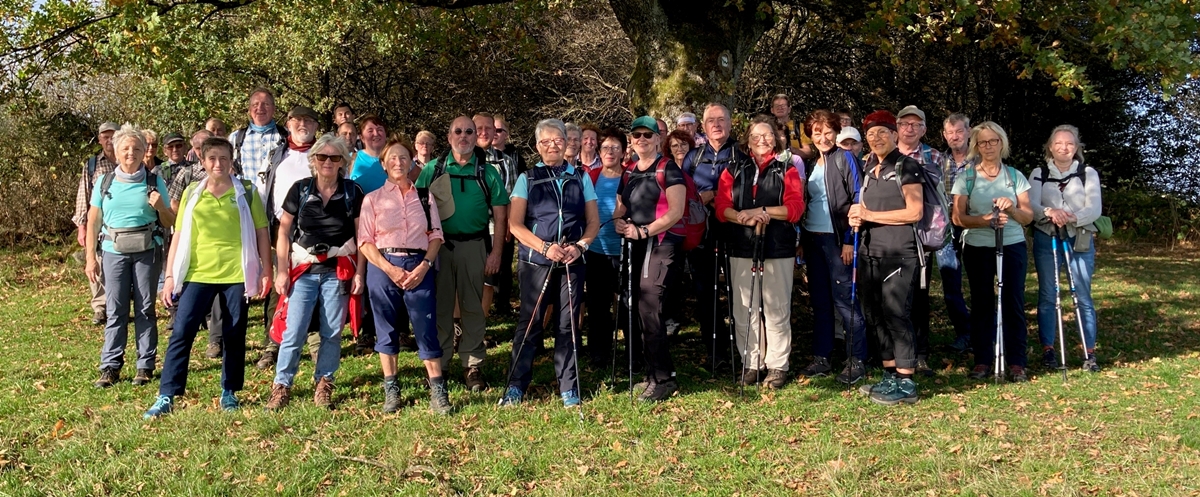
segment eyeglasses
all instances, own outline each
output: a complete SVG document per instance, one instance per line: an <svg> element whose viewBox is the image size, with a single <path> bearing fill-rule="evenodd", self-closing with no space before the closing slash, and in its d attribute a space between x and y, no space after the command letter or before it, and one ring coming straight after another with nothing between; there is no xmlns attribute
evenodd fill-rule
<svg viewBox="0 0 1200 497"><path fill-rule="evenodd" d="M982 140L978 141L978 146L981 148L993 148L999 145L1002 141L998 138L987 140Z"/></svg>
<svg viewBox="0 0 1200 497"><path fill-rule="evenodd" d="M470 128L464 129L456 128L452 131L456 135L460 135L465 134L469 136L469 135L473 135L475 134L475 130Z"/></svg>
<svg viewBox="0 0 1200 497"><path fill-rule="evenodd" d="M766 141L775 137L770 134L751 134L749 137L749 141L754 142L761 142Z"/></svg>
<svg viewBox="0 0 1200 497"><path fill-rule="evenodd" d="M339 163L343 161L343 156L339 155L313 154L313 161L319 163L325 162L327 161L335 163Z"/></svg>
<svg viewBox="0 0 1200 497"><path fill-rule="evenodd" d="M608 152L617 153L622 152L623 149L619 146L603 146L599 149L604 152Z"/></svg>
<svg viewBox="0 0 1200 497"><path fill-rule="evenodd" d="M919 129L924 127L926 125L922 122L901 122L897 124L899 128L912 129Z"/></svg>
<svg viewBox="0 0 1200 497"><path fill-rule="evenodd" d="M561 147L565 144L565 140L561 138L557 138L553 139L546 139L538 141L539 146L548 147L552 145Z"/></svg>
<svg viewBox="0 0 1200 497"><path fill-rule="evenodd" d="M868 139L874 139L884 137L890 137L890 130L886 130L875 131L873 130L868 132L865 137Z"/></svg>
<svg viewBox="0 0 1200 497"><path fill-rule="evenodd" d="M632 132L631 137L635 139L649 139L655 136L655 133L650 131L646 131L642 132Z"/></svg>

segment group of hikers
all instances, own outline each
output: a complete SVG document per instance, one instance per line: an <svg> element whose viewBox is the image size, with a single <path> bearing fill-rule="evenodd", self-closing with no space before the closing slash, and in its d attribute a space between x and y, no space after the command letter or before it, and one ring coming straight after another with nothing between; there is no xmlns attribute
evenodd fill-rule
<svg viewBox="0 0 1200 497"><path fill-rule="evenodd" d="M1009 164L1010 140L1001 126L952 113L941 122L947 151L925 145L926 113L914 106L872 112L857 122L848 113L817 110L797 121L785 94L735 134L733 114L719 102L676 116L673 131L661 119L639 116L625 129L542 120L533 128L531 166L513 142L506 118L484 112L456 117L445 130L446 151L439 154L436 134L421 130L413 143L374 114L358 117L346 103L334 108L334 131L320 135L321 115L297 105L278 123L273 92L258 87L249 94L247 126L227 134L224 123L212 118L188 140L176 132L161 137L165 160L158 158L159 135L133 126L104 123L98 131L102 151L83 165L75 217L91 286L94 323L105 325L97 388L121 382L131 308L137 356L134 385L151 383L158 354L157 299L171 316L158 393L145 418L167 415L185 391L193 342L203 327L208 328L207 357L222 360L220 407L237 410L245 379L248 308L263 301L265 336L258 368L276 370L264 408L277 411L290 404L305 343L313 360L313 403L330 408L347 324L361 349L378 353L383 374L383 412L397 412L403 403L398 375L399 353L415 349L427 375L431 411L452 413L447 384L457 352L463 386L472 393L486 390L487 320L511 318L514 281L519 305L500 406L521 405L531 387L537 354L549 352L563 406L581 405L580 356L593 367L615 366L622 330L628 355L631 395L650 402L666 400L679 389L671 349L689 297L712 371L729 366L738 385L782 389L792 376L816 377L833 374L836 340L846 345L838 382L853 386L868 377L868 362L877 362L884 372L858 389L876 403L892 405L919 401L917 375L930 375L930 282L936 265L957 352L973 354L971 377L1028 381L1024 288L1028 262L1026 226L1030 226L1038 291L1037 324L1046 369L1067 368L1062 289L1070 288L1085 371L1100 371L1095 354L1097 323L1090 290L1102 207L1099 176L1085 162L1078 129L1066 124L1050 130L1043 162L1027 176ZM794 332L792 315L796 269L802 265L812 312L811 362L797 370L791 365ZM553 335L553 349L543 352L544 334ZM963 274L970 284L970 306L964 298ZM634 370L643 371L643 381L633 386Z"/></svg>

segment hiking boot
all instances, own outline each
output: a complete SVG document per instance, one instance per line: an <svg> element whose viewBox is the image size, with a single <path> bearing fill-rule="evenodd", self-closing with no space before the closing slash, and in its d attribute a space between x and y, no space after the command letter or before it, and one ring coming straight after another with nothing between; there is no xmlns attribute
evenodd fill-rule
<svg viewBox="0 0 1200 497"><path fill-rule="evenodd" d="M991 369L988 365L984 364L977 364L973 369L968 375L969 379L979 380L987 379L986 378L991 375Z"/></svg>
<svg viewBox="0 0 1200 497"><path fill-rule="evenodd" d="M281 409L287 406L290 402L290 388L282 384L274 383L267 403L264 406L264 410L273 411Z"/></svg>
<svg viewBox="0 0 1200 497"><path fill-rule="evenodd" d="M436 414L447 415L451 413L453 408L448 396L448 391L444 377L440 377L435 380L429 378L428 383L430 390L430 411Z"/></svg>
<svg viewBox="0 0 1200 497"><path fill-rule="evenodd" d="M480 367L475 366L467 368L465 375L465 384L469 391L476 393L482 392L486 387Z"/></svg>
<svg viewBox="0 0 1200 497"><path fill-rule="evenodd" d="M961 353L966 353L970 351L972 347L971 348L970 337L967 335L963 335L956 337L955 341L949 346L955 351Z"/></svg>
<svg viewBox="0 0 1200 497"><path fill-rule="evenodd" d="M863 379L866 375L866 371L865 366L862 361L856 358L851 358L846 361L845 366L841 373L837 375L836 380L847 385L852 385Z"/></svg>
<svg viewBox="0 0 1200 497"><path fill-rule="evenodd" d="M229 411L233 411L240 408L240 402L236 397L234 392L229 390L223 390L220 399L220 406L222 410Z"/></svg>
<svg viewBox="0 0 1200 497"><path fill-rule="evenodd" d="M100 378L93 384L97 388L107 388L111 387L116 383L120 381L120 368L108 367L101 369Z"/></svg>
<svg viewBox="0 0 1200 497"><path fill-rule="evenodd" d="M885 370L880 381L873 384L865 384L859 387L859 392L864 395L870 395L874 393L886 391L890 390L895 382L895 373L892 373Z"/></svg>
<svg viewBox="0 0 1200 497"><path fill-rule="evenodd" d="M159 395L156 399L155 403L143 414L143 419L148 420L169 414L172 410L173 400L172 396L163 395Z"/></svg>
<svg viewBox="0 0 1200 497"><path fill-rule="evenodd" d="M1009 365L1010 381L1014 383L1019 383L1028 382L1029 380L1028 376L1023 366L1015 365Z"/></svg>
<svg viewBox="0 0 1200 497"><path fill-rule="evenodd" d="M375 352L373 351L374 344L367 338L366 334L360 331L355 339L355 344L354 353L357 355L369 355Z"/></svg>
<svg viewBox="0 0 1200 497"><path fill-rule="evenodd" d="M568 408L578 406L581 404L581 399L577 390L573 389L566 392L561 392L561 397L563 402L564 408Z"/></svg>
<svg viewBox="0 0 1200 497"><path fill-rule="evenodd" d="M316 384L314 394L314 405L322 408L331 409L333 405L332 399L334 388L334 383L332 379L328 377L321 377Z"/></svg>
<svg viewBox="0 0 1200 497"><path fill-rule="evenodd" d="M916 365L916 373L926 377L933 377L935 373L928 365L926 357L918 357Z"/></svg>
<svg viewBox="0 0 1200 497"><path fill-rule="evenodd" d="M138 369L136 374L131 383L135 386L142 386L147 384L151 382L152 373L152 369Z"/></svg>
<svg viewBox="0 0 1200 497"><path fill-rule="evenodd" d="M91 321L92 325L104 325L107 321L107 316L105 311L94 311Z"/></svg>
<svg viewBox="0 0 1200 497"><path fill-rule="evenodd" d="M209 343L205 350L205 356L210 359L217 359L222 357L222 345L219 343Z"/></svg>
<svg viewBox="0 0 1200 497"><path fill-rule="evenodd" d="M633 383L632 391L637 395L646 390L650 383L649 377L643 377L642 380L634 384Z"/></svg>
<svg viewBox="0 0 1200 497"><path fill-rule="evenodd" d="M398 351L401 352L409 352L416 351L417 347L415 339L410 335L405 334L400 336L397 341Z"/></svg>
<svg viewBox="0 0 1200 497"><path fill-rule="evenodd" d="M893 382L890 388L872 393L869 400L878 404L890 406L900 404L914 404L919 401L919 397L917 393L917 387L911 378L904 378Z"/></svg>
<svg viewBox="0 0 1200 497"><path fill-rule="evenodd" d="M1042 360L1042 364L1045 369L1058 369L1060 365L1058 359L1056 352L1054 348L1044 348Z"/></svg>
<svg viewBox="0 0 1200 497"><path fill-rule="evenodd" d="M832 369L828 358L821 356L815 356L809 365L799 372L799 375L811 378L823 376L827 375Z"/></svg>
<svg viewBox="0 0 1200 497"><path fill-rule="evenodd" d="M264 351L261 357L256 363L256 367L263 370L273 368L275 365L277 358L277 351L268 349Z"/></svg>
<svg viewBox="0 0 1200 497"><path fill-rule="evenodd" d="M737 383L742 386L752 386L758 384L766 375L762 370L752 369L744 369L742 374ZM648 385L648 381L644 383ZM637 384L642 386L642 383Z"/></svg>
<svg viewBox="0 0 1200 497"><path fill-rule="evenodd" d="M382 409L383 413L395 413L401 408L400 387L397 382L386 382L385 380L383 387L385 395L385 400Z"/></svg>
<svg viewBox="0 0 1200 497"><path fill-rule="evenodd" d="M1096 357L1094 353L1088 353L1086 359L1083 364L1082 369L1089 372L1096 373L1100 372L1101 370Z"/></svg>
<svg viewBox="0 0 1200 497"><path fill-rule="evenodd" d="M660 402L665 400L678 390L677 382L673 378L662 382L651 379L645 390L638 396L638 400L645 402Z"/></svg>
<svg viewBox="0 0 1200 497"><path fill-rule="evenodd" d="M770 389L780 389L787 383L788 375L786 371L779 369L770 369L767 374L765 379L763 380L763 384Z"/></svg>
<svg viewBox="0 0 1200 497"><path fill-rule="evenodd" d="M523 396L524 392L518 387L510 385L507 389L499 404L501 407L516 406L523 402Z"/></svg>

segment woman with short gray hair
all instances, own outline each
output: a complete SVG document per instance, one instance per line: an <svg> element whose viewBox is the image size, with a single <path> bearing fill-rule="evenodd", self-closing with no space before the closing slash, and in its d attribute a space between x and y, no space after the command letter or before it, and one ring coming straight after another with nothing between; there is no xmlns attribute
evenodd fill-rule
<svg viewBox="0 0 1200 497"><path fill-rule="evenodd" d="M275 379L265 409L276 410L288 405L300 355L314 311L318 307L320 345L317 349L314 373L314 405L331 408L335 373L340 365L341 331L352 295L360 295L364 285L363 277L356 269L356 223L365 194L355 181L343 178L350 159L350 147L343 139L332 134L324 134L308 151L309 166L313 174L292 184L283 201L275 250L277 255L274 288L277 293L288 298L280 301L276 319L286 315L285 322L273 325L271 336L280 343Z"/></svg>
<svg viewBox="0 0 1200 497"><path fill-rule="evenodd" d="M118 168L98 179L90 201L86 238L86 274L92 282L103 281L107 283L106 302L107 318L101 355L100 378L95 383L96 387L107 388L119 381L128 337L129 312L132 304L138 356L133 385L149 384L157 355L157 332L155 310L155 294L163 259L164 227L174 222L175 215L165 200L168 196L165 182L143 164L146 154L146 143L141 130L127 124L114 134L113 141ZM97 244L102 254L97 261Z"/></svg>

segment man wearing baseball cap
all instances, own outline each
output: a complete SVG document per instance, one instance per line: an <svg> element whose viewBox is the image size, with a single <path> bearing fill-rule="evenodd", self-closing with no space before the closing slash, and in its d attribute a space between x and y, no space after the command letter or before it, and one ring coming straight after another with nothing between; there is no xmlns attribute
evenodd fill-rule
<svg viewBox="0 0 1200 497"><path fill-rule="evenodd" d="M839 147L852 153L855 158L862 158L862 152L863 148L861 135L857 129L851 126L843 126L835 139Z"/></svg>
<svg viewBox="0 0 1200 497"><path fill-rule="evenodd" d="M96 179L103 174L111 174L117 167L112 139L115 132L121 128L114 122L104 122L98 128L98 140L102 149L100 153L87 159L84 165L77 191L73 220L77 226L77 240L81 246L85 245L89 204ZM92 297L90 305L93 311L92 324L103 324L106 320L105 292L102 277L95 282L90 282L90 289Z"/></svg>
<svg viewBox="0 0 1200 497"><path fill-rule="evenodd" d="M926 132L926 117L924 112L913 104L905 107L897 114L898 150L903 154L912 158L922 165L928 177L940 184L942 157L941 152L921 142ZM912 310L918 373L927 376L931 376L935 373L930 369L927 363L929 348L930 317L929 302L929 289L927 284L922 288L918 287L913 296ZM930 282L933 264L926 264L923 270L925 274L923 281Z"/></svg>
<svg viewBox="0 0 1200 497"><path fill-rule="evenodd" d="M680 114L677 120L677 124L676 129L685 131L692 136L696 147L702 147L707 143L707 139L704 133L698 129L698 122L695 114L691 112L685 112Z"/></svg>
<svg viewBox="0 0 1200 497"><path fill-rule="evenodd" d="M162 145L166 155L167 160L164 164L160 165L160 173L166 183L170 185L172 180L180 170L190 166L190 162L186 160L186 154L188 150L188 145L181 134L173 132L164 136Z"/></svg>

